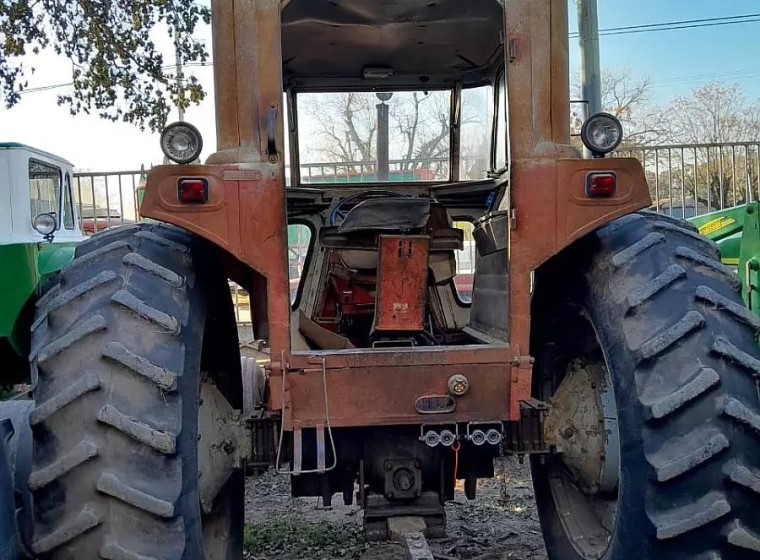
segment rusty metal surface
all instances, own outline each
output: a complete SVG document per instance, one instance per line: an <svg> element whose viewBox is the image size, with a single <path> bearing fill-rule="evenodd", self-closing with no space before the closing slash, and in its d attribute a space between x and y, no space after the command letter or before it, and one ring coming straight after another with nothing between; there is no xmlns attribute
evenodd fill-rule
<svg viewBox="0 0 760 560"><path fill-rule="evenodd" d="M247 288L253 286L266 305L266 319L259 322L269 341L273 356L289 352L289 289L287 273L285 195L284 191L282 79L280 0L211 0L212 20L217 135L217 152L209 157L205 166L159 166L149 173L141 214L145 216L177 225L211 241L243 264L233 263L240 278L232 278ZM207 204L187 206L177 203L176 182L180 176L201 176L209 179L210 200ZM274 127L268 116L275 114ZM273 142L276 152L270 149Z"/></svg>
<svg viewBox="0 0 760 560"><path fill-rule="evenodd" d="M530 291L531 273L548 259L584 235L616 218L649 206L651 202L642 167L637 160L620 158L593 160L569 159L528 158L513 161L513 182L537 187L513 190L514 221L510 243L510 332L512 345L528 355L530 334ZM611 170L618 175L618 189L615 195L603 201L589 200L585 195L585 176L588 171ZM527 400L529 393L519 395L519 400Z"/></svg>
<svg viewBox="0 0 760 560"><path fill-rule="evenodd" d="M395 73L382 83L383 87L417 86L423 82L431 87L450 86L453 82L480 83L489 76L494 59L499 51L500 7L496 0L468 0L467 9L463 11L461 0L440 0L432 4L429 0L406 0L402 2L378 2L374 0L356 0L334 4L309 0L292 0L283 11L283 51L287 60L286 79L300 87L309 86L316 88L340 81L345 86L367 86L361 79L363 68L373 61L382 61L382 66L390 66ZM340 33L335 33L335 26L340 26ZM468 37L466 41L461 40L462 33ZM415 48L403 48L406 44Z"/></svg>
<svg viewBox="0 0 760 560"><path fill-rule="evenodd" d="M461 365L460 371L465 371L469 365L491 364L511 365L513 352L507 344L493 344L489 345L433 346L415 348L413 352L400 352L396 349L354 349L327 351L304 351L294 352L289 356L288 367L292 370L301 370L319 367L324 358L327 369L342 368L393 367L403 368L411 366Z"/></svg>
<svg viewBox="0 0 760 560"><path fill-rule="evenodd" d="M510 347L486 346L379 352L364 349L325 352L324 357L335 425L374 425L388 423L420 423L413 400L427 391L445 393L448 378L466 366L473 389L459 401L454 417L461 420L520 419L520 403L530 398L532 367L530 359L530 284L532 271L574 240L613 219L651 204L641 163L632 159L580 160L569 144L567 9L565 0L515 0L505 3L505 22L508 89L527 94L509 96L511 198L505 198L512 225L510 236ZM313 425L325 422L321 399L321 375L312 375L309 355L290 355L290 308L287 269L283 139L282 77L279 0L212 0L218 149L205 166L161 166L150 171L142 213L148 217L178 225L214 243L230 255L231 278L251 291L257 309L266 308L266 318L260 322L269 338L272 358L272 410L283 409L280 389L284 388L287 424ZM207 176L211 195L208 204L187 206L177 203L176 182L180 176ZM601 201L584 198L585 173L590 170L614 171L618 177L617 195ZM289 368L303 371L289 374L283 388L282 373ZM277 150L272 153L268 140L273 134ZM274 131L268 124L273 113L276 117Z"/></svg>
<svg viewBox="0 0 760 560"><path fill-rule="evenodd" d="M289 286L287 271L285 201L281 166L262 163L242 165L157 166L149 173L142 211L142 215L176 225L210 241L240 261L246 269L240 272L228 271L228 276L254 294L260 291L251 288L252 284L265 287L266 317L271 353L274 357L289 351L289 331L290 309ZM177 179L188 176L202 176L208 178L210 196L208 204L184 205L178 202L176 190ZM255 277L267 280L254 282Z"/></svg>
<svg viewBox="0 0 760 560"><path fill-rule="evenodd" d="M565 0L517 0L505 4L507 87L509 91L529 92L529 95L508 95L511 165L511 199L503 210L514 211L510 239L510 336L514 348L530 355L530 291L531 273L542 263L581 236L618 217L648 206L651 203L641 163L632 159L583 160L570 145L567 22L568 14ZM620 188L615 196L601 202L585 198L585 173L589 170L610 170L618 174ZM530 398L530 374L526 371L513 394L513 404Z"/></svg>
<svg viewBox="0 0 760 560"><path fill-rule="evenodd" d="M418 397L426 395L446 395L448 378L455 373L462 373L462 365L400 366L328 369L326 373L328 391L330 396L329 407L330 422L333 427L366 426L389 424L417 424L450 421L507 420L510 389L509 384L509 368L505 364L493 363L471 368L468 376L471 386L467 394L458 398L455 413L435 415L420 415L414 406ZM314 396L322 394L322 373L314 369L287 375L286 391L289 407L285 426L288 430L293 426L307 427L325 423L325 408L322 399Z"/></svg>
<svg viewBox="0 0 760 560"><path fill-rule="evenodd" d="M429 247L430 238L426 236L410 236L380 235L379 240L379 260L374 329L378 331L422 331L424 327L428 273Z"/></svg>
<svg viewBox="0 0 760 560"><path fill-rule="evenodd" d="M357 349L340 351L300 352L291 354L286 368L290 371L284 393L286 429L294 425L312 426L325 421L323 401L312 397L322 391L321 363L324 358L330 396L330 417L333 427L392 424L415 424L434 421L430 419L467 421L472 420L509 420L510 374L512 353L508 345L469 345L471 346L417 348L412 352L400 352L396 349ZM457 400L455 414L439 415L422 415L417 412L414 402L422 395L448 395L448 380L452 375L466 373L470 383L470 390ZM282 410L282 376L270 376L270 410Z"/></svg>
<svg viewBox="0 0 760 560"><path fill-rule="evenodd" d="M505 3L504 20L506 38L507 82L508 91L521 92L521 95L508 95L510 153L513 159L532 157L541 152L546 157L561 157L562 152L569 155L573 153L569 146L570 135L569 114L570 100L569 96L568 27L567 3L563 0L518 0Z"/></svg>
<svg viewBox="0 0 760 560"><path fill-rule="evenodd" d="M208 163L221 163L266 162L282 164L283 144L282 69L280 0L211 0L214 61L214 83L216 108L217 152L209 157ZM279 124L275 130L275 142L279 152L277 159L271 160L267 148L268 127L267 118L270 110L274 110Z"/></svg>
<svg viewBox="0 0 760 560"><path fill-rule="evenodd" d="M587 365L580 363L574 363L569 366L569 371L551 399L552 407L546 417L544 425L544 433L547 442L555 446L558 452L562 453L562 460L584 492L594 493L600 489L601 477L607 453L607 435L605 431L604 413L600 397L601 387L605 382L605 376L602 365Z"/></svg>

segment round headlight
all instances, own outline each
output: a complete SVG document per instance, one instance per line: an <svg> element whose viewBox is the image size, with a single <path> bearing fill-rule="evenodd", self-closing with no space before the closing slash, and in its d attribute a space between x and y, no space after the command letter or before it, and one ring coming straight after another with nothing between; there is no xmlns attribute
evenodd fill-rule
<svg viewBox="0 0 760 560"><path fill-rule="evenodd" d="M581 131L581 139L586 147L597 156L606 154L612 152L621 142L623 135L622 125L618 119L612 115L605 113L597 113L586 120L583 125Z"/></svg>
<svg viewBox="0 0 760 560"><path fill-rule="evenodd" d="M52 213L44 213L36 216L33 222L33 227L37 232L46 237L52 234L57 229L57 221L56 216Z"/></svg>
<svg viewBox="0 0 760 560"><path fill-rule="evenodd" d="M201 135L197 128L185 122L176 122L167 126L161 134L161 148L166 157L179 164L186 164L195 161L201 154L203 143Z"/></svg>

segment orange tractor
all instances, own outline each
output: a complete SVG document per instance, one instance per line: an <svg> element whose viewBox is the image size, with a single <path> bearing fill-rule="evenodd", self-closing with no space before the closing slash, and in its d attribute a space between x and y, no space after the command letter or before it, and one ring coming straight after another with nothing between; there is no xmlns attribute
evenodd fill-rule
<svg viewBox="0 0 760 560"><path fill-rule="evenodd" d="M460 479L469 498L475 499L478 479L494 476L493 459L504 454L529 456L545 542L551 560L751 559L760 555L760 425L758 319L741 304L739 279L719 262L716 248L685 222L643 211L651 202L642 167L636 159L605 158L621 141L622 127L608 114L593 115L585 122L582 137L594 157L585 160L570 144L567 2L563 0L211 0L218 150L197 166L202 136L189 123L174 123L162 134L162 149L177 164L155 167L148 176L141 213L155 222L107 229L78 246L75 259L38 303L32 338L34 464L30 480L35 505L32 550L42 558L133 560L242 558L244 464L267 463L292 479L292 495L342 499L363 506L367 538L383 538L394 517L419 517L429 537L444 534L444 505ZM377 166L369 182L309 182L306 171L316 148L332 140L314 121L344 94L380 99L372 159ZM409 147L410 138L383 119L424 100L446 108L434 169L389 182L389 160ZM268 344L268 364L241 366L228 280L249 291L255 337ZM477 94L488 98L484 134L487 156L482 176L464 178L466 105ZM453 223L470 222L477 249L469 303L457 295L456 260L464 235ZM311 234L294 299L290 298L288 226L303 227Z"/></svg>

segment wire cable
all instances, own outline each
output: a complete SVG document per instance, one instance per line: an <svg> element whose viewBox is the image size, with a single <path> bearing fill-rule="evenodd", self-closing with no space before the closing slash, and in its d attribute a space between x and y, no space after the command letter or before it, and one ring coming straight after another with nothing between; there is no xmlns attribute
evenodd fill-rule
<svg viewBox="0 0 760 560"><path fill-rule="evenodd" d="M729 16L657 23L601 29L599 33L600 36L623 35L630 34L651 32L699 28L760 22L760 13L755 13L736 16ZM576 38L579 36L578 32L570 32L570 38Z"/></svg>

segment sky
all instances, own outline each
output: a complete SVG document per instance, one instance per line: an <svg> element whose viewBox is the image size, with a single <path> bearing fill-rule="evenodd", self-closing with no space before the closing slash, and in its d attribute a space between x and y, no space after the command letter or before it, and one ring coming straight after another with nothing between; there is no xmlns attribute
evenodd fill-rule
<svg viewBox="0 0 760 560"><path fill-rule="evenodd" d="M749 99L760 99L760 22L600 37L600 67L628 67L634 76L652 76L652 101L665 106L676 95L687 95L692 89L710 81L717 80L740 84ZM599 30L619 27L752 14L760 13L760 2L756 0L628 0L598 0ZM569 0L570 32L577 31L577 21L573 0ZM579 57L577 45L571 38L571 68L577 68Z"/></svg>
<svg viewBox="0 0 760 560"><path fill-rule="evenodd" d="M653 102L664 106L675 96L688 94L692 89L710 81L717 80L740 84L750 100L760 99L760 22L742 24L601 37L601 68L628 67L633 76L651 76ZM132 125L107 121L88 115L71 116L67 107L58 107L56 100L58 94L65 92L65 88L26 93L19 104L9 110L0 105L0 141L22 142L67 158L80 170L101 171L134 170L163 162L157 134L142 132ZM600 29L717 17L742 15L760 12L759 0L636 0L598 0L599 24ZM187 111L185 119L199 127L204 137L204 157L210 154L215 146L213 86L212 68L192 69L210 95L205 101ZM67 60L47 53L24 61L37 69L29 78L29 88L62 84L70 81L71 65ZM577 41L571 38L571 72L577 72L578 62ZM577 30L574 0L568 0L571 33ZM210 35L207 28L198 33L210 49ZM176 120L176 112L169 120Z"/></svg>

